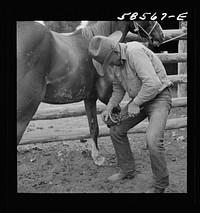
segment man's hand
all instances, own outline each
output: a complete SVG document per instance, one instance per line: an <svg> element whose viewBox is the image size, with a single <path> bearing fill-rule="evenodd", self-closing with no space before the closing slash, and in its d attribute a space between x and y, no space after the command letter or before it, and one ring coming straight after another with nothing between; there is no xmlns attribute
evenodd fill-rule
<svg viewBox="0 0 200 213"><path fill-rule="evenodd" d="M139 115L140 113L140 107L133 102L131 102L128 106L128 113L129 117L135 117Z"/></svg>
<svg viewBox="0 0 200 213"><path fill-rule="evenodd" d="M108 120L109 116L109 114L110 110L106 109L100 114L102 115L100 115L102 120L104 123Z"/></svg>

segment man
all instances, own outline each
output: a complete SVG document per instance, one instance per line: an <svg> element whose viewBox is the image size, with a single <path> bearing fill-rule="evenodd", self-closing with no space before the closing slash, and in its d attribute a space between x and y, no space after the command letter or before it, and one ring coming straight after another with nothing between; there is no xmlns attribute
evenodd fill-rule
<svg viewBox="0 0 200 213"><path fill-rule="evenodd" d="M110 127L110 134L116 154L120 172L108 178L111 182L133 178L136 172L135 161L132 153L127 135L127 131L132 128L147 117L149 121L149 123L146 134L147 147L148 147L153 175L153 183L145 193L163 193L165 189L169 184L169 175L167 167L164 144L164 131L166 123L171 107L171 97L169 87L172 83L167 77L165 69L162 63L154 53L139 42L119 43L122 36L121 31L117 31L108 37L100 36L93 37L89 46L89 52L93 59L101 64L102 64L102 70L97 70L101 76L107 71L108 66L114 67L113 93L105 110L101 113L102 120L106 123L113 108L119 105L125 94L127 92L132 101L121 111L121 115L125 115L127 113L129 115L123 118L119 125L115 124Z"/></svg>

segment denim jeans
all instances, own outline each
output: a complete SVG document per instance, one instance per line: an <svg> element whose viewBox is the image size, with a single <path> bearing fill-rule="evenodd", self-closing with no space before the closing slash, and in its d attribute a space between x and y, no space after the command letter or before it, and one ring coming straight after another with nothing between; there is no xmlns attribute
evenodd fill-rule
<svg viewBox="0 0 200 213"><path fill-rule="evenodd" d="M166 88L152 100L145 103L141 106L140 114L136 117L132 118L127 116L123 119L119 125L115 125L110 127L110 134L114 147L116 154L119 167L122 173L128 173L136 170L135 165L135 160L130 147L129 141L127 135L127 131L135 126L146 118L148 118L149 122L148 127L146 133L146 137L147 147L149 151L152 171L153 173L153 186L160 188L166 188L169 184L169 173L167 167L165 150L164 143L164 132L167 120L171 107L171 96L169 88ZM123 110L122 108L121 114L124 115L128 109L128 104Z"/></svg>

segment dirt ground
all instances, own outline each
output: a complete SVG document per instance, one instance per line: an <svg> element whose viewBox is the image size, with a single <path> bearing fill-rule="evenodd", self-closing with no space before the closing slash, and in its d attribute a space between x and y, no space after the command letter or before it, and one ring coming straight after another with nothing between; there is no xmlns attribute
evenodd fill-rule
<svg viewBox="0 0 200 213"><path fill-rule="evenodd" d="M110 183L107 178L118 171L116 158L113 146L110 137L103 137L99 138L99 144L100 154L106 158L105 163L101 166L95 165L91 157L91 148L92 140L90 139L83 143L79 140L40 144L24 145L19 145L17 155L17 183L18 193L142 193L148 188L152 180L152 174L148 150L146 149L145 138L145 134L129 134L130 144L135 157L137 173L135 177L131 180L127 180L116 183ZM187 193L187 128L180 128L182 129L170 130L165 131L165 143L168 167L170 174L170 184L165 193ZM81 117L60 119L53 121L31 121L26 131L27 137L29 132L36 135L42 132L42 134L49 134L49 131L54 131L60 126L69 128L76 128L88 125L86 116ZM187 116L187 108L172 108L169 118L175 118ZM102 124L98 115L99 124Z"/></svg>

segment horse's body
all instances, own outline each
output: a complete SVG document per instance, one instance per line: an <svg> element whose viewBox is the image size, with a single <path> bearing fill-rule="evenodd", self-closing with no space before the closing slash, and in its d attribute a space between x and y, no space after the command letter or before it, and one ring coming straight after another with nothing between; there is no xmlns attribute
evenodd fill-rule
<svg viewBox="0 0 200 213"><path fill-rule="evenodd" d="M123 42L128 31L134 30L134 26L132 22L114 21L116 22L98 22L92 26L78 30L71 34L67 35L50 31L44 26L35 22L21 22L17 23L17 141L20 141L26 128L41 102L53 104L64 104L78 102L84 100L87 115L90 129L91 136L94 141L92 152L93 159L97 161L96 164L102 164L102 158L98 163L98 154L97 139L99 130L98 127L96 111L96 100L98 99L107 104L112 92L112 84L108 76L100 77L97 73L88 52L89 42L93 36L99 34L108 36L117 30L121 30L123 34L121 42ZM151 34L161 43L162 34L162 30L158 24L157 29Z"/></svg>

